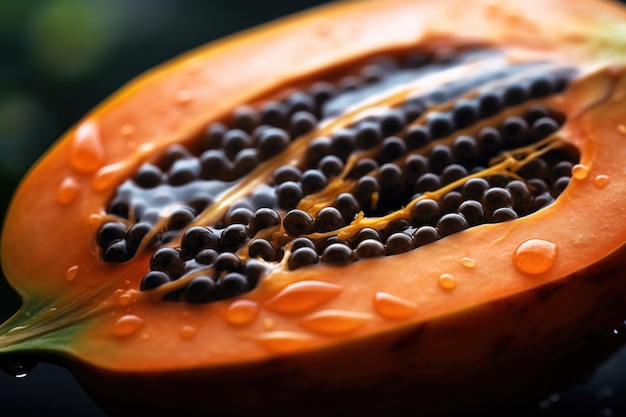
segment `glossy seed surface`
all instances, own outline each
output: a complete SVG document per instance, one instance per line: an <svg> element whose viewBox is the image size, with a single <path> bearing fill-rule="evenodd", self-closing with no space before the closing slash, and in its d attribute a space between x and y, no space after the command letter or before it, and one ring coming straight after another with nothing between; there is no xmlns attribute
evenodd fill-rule
<svg viewBox="0 0 626 417"><path fill-rule="evenodd" d="M279 269L291 271L320 264L339 267L370 259L407 253L475 226L516 220L549 206L567 190L579 152L558 139L566 117L547 105L549 98L565 90L572 69L544 62L521 64L489 61L501 52L477 48L445 48L441 51L421 51L365 63L355 72L342 72L279 92L266 101L237 105L226 118L209 123L199 136L167 147L156 160L139 165L134 173L116 189L107 206L107 217L94 238L104 263L125 263L144 250L153 254L139 290L163 292L164 300L194 303L207 303L235 297L253 290L269 271ZM465 70L462 79L443 82L432 76L440 70ZM425 77L431 80L428 88L411 92L411 85ZM375 95L382 104L374 106L366 100ZM398 100L392 91L410 92Z"/></svg>

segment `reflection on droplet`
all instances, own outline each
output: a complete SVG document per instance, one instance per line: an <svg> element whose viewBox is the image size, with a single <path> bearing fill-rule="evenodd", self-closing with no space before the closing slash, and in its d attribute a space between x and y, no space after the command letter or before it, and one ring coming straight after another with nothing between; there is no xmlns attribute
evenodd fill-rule
<svg viewBox="0 0 626 417"><path fill-rule="evenodd" d="M128 123L123 125L122 126L120 129L120 133L123 137L128 138L130 138L133 134L135 131L135 129L133 125Z"/></svg>
<svg viewBox="0 0 626 417"><path fill-rule="evenodd" d="M440 275L438 280L441 287L446 290L451 290L455 288L457 284L457 282L454 276L450 274L446 273L444 273Z"/></svg>
<svg viewBox="0 0 626 417"><path fill-rule="evenodd" d="M404 319L409 317L415 313L417 309L417 305L413 302L386 292L377 292L374 297L373 301L374 309L380 316L390 319Z"/></svg>
<svg viewBox="0 0 626 417"><path fill-rule="evenodd" d="M302 281L290 284L265 303L265 307L273 311L285 314L291 314L303 312L321 304L335 297L342 291L343 287L336 284L320 281L309 280L307 281Z"/></svg>
<svg viewBox="0 0 626 417"><path fill-rule="evenodd" d="M179 333L180 338L184 340L190 340L194 338L197 334L198 330L195 326L187 325L183 325L180 330Z"/></svg>
<svg viewBox="0 0 626 417"><path fill-rule="evenodd" d="M275 353L289 353L304 349L312 342L311 336L305 333L289 331L273 331L271 332L263 333L255 338L256 342L263 347L268 350Z"/></svg>
<svg viewBox="0 0 626 417"><path fill-rule="evenodd" d="M474 268L476 267L476 263L475 259L468 257L463 257L460 262L463 267L468 268Z"/></svg>
<svg viewBox="0 0 626 417"><path fill-rule="evenodd" d="M513 261L516 268L522 272L529 274L539 274L547 271L555 264L557 253L557 245L553 242L542 239L529 239L519 245L513 254Z"/></svg>
<svg viewBox="0 0 626 417"><path fill-rule="evenodd" d="M231 303L226 310L225 317L226 322L232 325L237 326L245 325L251 323L257 317L259 310L258 303L251 300L240 299Z"/></svg>
<svg viewBox="0 0 626 417"><path fill-rule="evenodd" d="M34 369L38 362L22 358L9 357L3 359L0 363L0 369L1 369L8 374L17 378L24 378Z"/></svg>
<svg viewBox="0 0 626 417"><path fill-rule="evenodd" d="M176 93L175 98L178 103L182 105L189 103L193 98L193 94L191 90L187 89L183 89L181 90L180 90Z"/></svg>
<svg viewBox="0 0 626 417"><path fill-rule="evenodd" d="M613 330L613 334L617 336L622 335L624 335L626 331L626 321L623 321L616 326L615 326Z"/></svg>
<svg viewBox="0 0 626 417"><path fill-rule="evenodd" d="M87 217L86 221L88 224L95 225L99 225L103 222L103 218L104 218L103 214L97 213L92 213Z"/></svg>
<svg viewBox="0 0 626 417"><path fill-rule="evenodd" d="M66 270L65 275L66 280L71 281L75 279L78 273L79 269L78 265L75 265L70 267Z"/></svg>
<svg viewBox="0 0 626 417"><path fill-rule="evenodd" d="M572 171L572 176L574 179L581 180L587 178L589 170L585 165L579 164L575 164L572 168L571 173Z"/></svg>
<svg viewBox="0 0 626 417"><path fill-rule="evenodd" d="M62 205L67 205L74 201L78 196L80 192L80 186L76 180L72 177L66 177L61 183L57 189L56 200Z"/></svg>
<svg viewBox="0 0 626 417"><path fill-rule="evenodd" d="M142 327L145 320L135 315L124 315L117 320L112 328L112 332L114 336L122 337L131 335L135 333Z"/></svg>
<svg viewBox="0 0 626 417"><path fill-rule="evenodd" d="M95 121L87 120L80 125L76 130L70 149L69 161L73 169L81 173L93 173L102 167L105 162L105 153L101 141L99 129Z"/></svg>
<svg viewBox="0 0 626 417"><path fill-rule="evenodd" d="M118 304L121 306L126 306L130 305L133 301L133 298L131 294L129 293L124 293L118 296Z"/></svg>
<svg viewBox="0 0 626 417"><path fill-rule="evenodd" d="M300 321L300 325L307 330L322 334L333 335L337 335L349 333L356 330L366 324L372 317L368 314L344 310L331 309L318 311L308 315Z"/></svg>
<svg viewBox="0 0 626 417"><path fill-rule="evenodd" d="M594 185L598 188L603 188L607 186L609 182L609 178L607 175L601 174L595 177L594 181Z"/></svg>
<svg viewBox="0 0 626 417"><path fill-rule="evenodd" d="M263 327L267 330L271 330L275 329L276 326L274 321L273 319L268 317L263 320Z"/></svg>
<svg viewBox="0 0 626 417"><path fill-rule="evenodd" d="M126 165L123 163L115 163L103 167L96 172L92 181L92 189L95 191L102 191L110 188L117 184L123 178Z"/></svg>

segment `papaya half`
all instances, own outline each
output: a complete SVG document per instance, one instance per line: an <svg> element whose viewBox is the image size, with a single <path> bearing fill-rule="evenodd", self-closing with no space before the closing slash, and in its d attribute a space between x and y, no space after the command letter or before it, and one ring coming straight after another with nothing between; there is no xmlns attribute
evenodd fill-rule
<svg viewBox="0 0 626 417"><path fill-rule="evenodd" d="M626 10L615 3L597 0L454 1L368 0L333 3L199 48L140 76L84 117L31 170L14 196L2 234L2 267L24 304L0 329L1 358L39 358L65 364L107 412L117 415L311 416L448 415L509 401L529 393L549 393L564 376L590 371L617 347L612 329L626 317L626 211L626 145Z"/></svg>

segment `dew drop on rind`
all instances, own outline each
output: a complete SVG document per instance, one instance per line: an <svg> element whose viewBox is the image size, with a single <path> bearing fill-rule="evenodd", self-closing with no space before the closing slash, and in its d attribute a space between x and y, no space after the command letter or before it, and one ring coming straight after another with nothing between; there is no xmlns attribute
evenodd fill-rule
<svg viewBox="0 0 626 417"><path fill-rule="evenodd" d="M70 149L70 157L69 155L70 164L75 171L82 173L94 173L104 165L105 161L105 154L103 146L101 142L99 129L95 122L91 121L85 121L76 130Z"/></svg>
<svg viewBox="0 0 626 417"><path fill-rule="evenodd" d="M447 273L444 273L439 276L439 284L443 289L447 290L451 290L456 287L457 283L456 279L452 275Z"/></svg>
<svg viewBox="0 0 626 417"><path fill-rule="evenodd" d="M417 305L413 302L386 292L378 292L374 295L373 302L374 310L381 316L385 318L398 320L407 318L414 314L417 309Z"/></svg>
<svg viewBox="0 0 626 417"><path fill-rule="evenodd" d="M63 205L67 205L74 201L78 196L80 192L80 186L76 180L72 177L66 177L61 183L57 189L56 198L57 202Z"/></svg>
<svg viewBox="0 0 626 417"><path fill-rule="evenodd" d="M589 169L585 165L579 164L574 164L571 171L573 179L582 180L586 178L587 178Z"/></svg>
<svg viewBox="0 0 626 417"><path fill-rule="evenodd" d="M594 180L594 185L598 188L603 188L607 186L609 182L609 178L607 175L599 174L601 175L597 175Z"/></svg>
<svg viewBox="0 0 626 417"><path fill-rule="evenodd" d="M250 300L241 299L232 302L226 310L224 319L227 323L236 326L242 326L250 323L254 321L258 315L259 307L257 302Z"/></svg>
<svg viewBox="0 0 626 417"><path fill-rule="evenodd" d="M513 261L516 268L523 273L532 274L540 274L549 270L555 264L557 253L557 247L556 243L541 239L530 239L521 243L517 248L513 254Z"/></svg>
<svg viewBox="0 0 626 417"><path fill-rule="evenodd" d="M65 273L65 277L67 281L73 281L76 277L78 273L79 269L78 265L74 265L67 269L67 270Z"/></svg>
<svg viewBox="0 0 626 417"><path fill-rule="evenodd" d="M124 315L117 320L113 326L112 333L114 336L121 337L129 336L136 333L142 327L145 320L135 315Z"/></svg>

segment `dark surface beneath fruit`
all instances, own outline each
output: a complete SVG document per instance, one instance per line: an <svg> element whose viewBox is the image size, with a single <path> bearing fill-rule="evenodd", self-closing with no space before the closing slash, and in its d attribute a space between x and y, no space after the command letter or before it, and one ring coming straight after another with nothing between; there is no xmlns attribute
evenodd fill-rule
<svg viewBox="0 0 626 417"><path fill-rule="evenodd" d="M86 112L124 83L142 71L191 48L238 30L308 7L327 2L316 0L267 0L260 2L253 0L210 1L188 0L173 2L129 2L96 0L88 2L57 0L46 2L27 2L20 0L0 1L0 52L3 62L0 68L0 174L2 181L0 191L0 215L4 218L4 212L17 183L26 170L49 145ZM96 417L104 415L85 394L69 372L55 365L40 364L25 378L17 378L0 372L0 415L5 417L22 416L73 416ZM526 417L593 417L626 416L626 348L622 350L598 370L594 378L586 384L531 402L491 413L497 416ZM8 318L19 306L19 300L9 288L4 278L0 278L0 321ZM59 47L59 57L41 55L41 39L54 39L55 28L69 31L69 41ZM72 41L88 39L91 53L98 47L95 55L81 53L80 47L72 47ZM93 59L91 64L75 60L76 54ZM74 25L80 17L84 24Z"/></svg>

